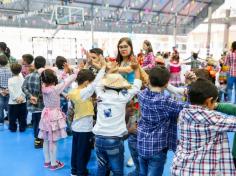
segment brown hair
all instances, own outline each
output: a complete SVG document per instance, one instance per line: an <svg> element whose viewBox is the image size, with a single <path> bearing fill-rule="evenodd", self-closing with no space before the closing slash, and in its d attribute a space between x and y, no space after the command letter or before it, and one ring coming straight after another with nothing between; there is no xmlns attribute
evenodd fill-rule
<svg viewBox="0 0 236 176"><path fill-rule="evenodd" d="M129 57L133 55L134 54L133 51L133 47L131 39L127 37L124 37L120 39L117 45L118 55L117 54L117 59L116 59L119 65L120 65L123 60L123 58L120 53L119 50L119 45L123 42L125 41L131 48L131 52L129 56Z"/></svg>
<svg viewBox="0 0 236 176"><path fill-rule="evenodd" d="M21 65L17 63L13 63L10 67L11 71L14 75L18 75L21 71L22 67Z"/></svg>
<svg viewBox="0 0 236 176"><path fill-rule="evenodd" d="M153 52L152 46L150 41L146 40L145 39L144 44L148 47L147 54L151 52Z"/></svg>

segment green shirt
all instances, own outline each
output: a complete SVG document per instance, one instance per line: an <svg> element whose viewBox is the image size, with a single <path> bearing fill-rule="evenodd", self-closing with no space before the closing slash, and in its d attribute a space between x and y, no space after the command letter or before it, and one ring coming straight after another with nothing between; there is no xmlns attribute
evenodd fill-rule
<svg viewBox="0 0 236 176"><path fill-rule="evenodd" d="M219 103L216 109L218 111L229 115L233 115L236 116L236 106L235 104L225 103ZM233 147L232 152L233 158L236 158L236 132L234 136Z"/></svg>

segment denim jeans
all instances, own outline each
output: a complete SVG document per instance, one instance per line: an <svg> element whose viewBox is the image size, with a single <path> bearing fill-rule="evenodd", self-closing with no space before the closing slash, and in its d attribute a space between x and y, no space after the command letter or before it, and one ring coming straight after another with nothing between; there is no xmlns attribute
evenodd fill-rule
<svg viewBox="0 0 236 176"><path fill-rule="evenodd" d="M0 124L3 124L4 122L4 110L7 111L8 111L8 104L9 96L4 96L0 95Z"/></svg>
<svg viewBox="0 0 236 176"><path fill-rule="evenodd" d="M231 101L232 101L233 85L235 90L236 88L236 77L233 77L229 76L227 80L227 88L228 100ZM236 104L236 91L235 93L234 97L235 95L234 104Z"/></svg>
<svg viewBox="0 0 236 176"><path fill-rule="evenodd" d="M167 152L159 152L158 154L154 156L148 157L139 156L140 174L138 175L143 176L162 176L162 174L164 169L164 165L166 160Z"/></svg>
<svg viewBox="0 0 236 176"><path fill-rule="evenodd" d="M111 168L109 169L113 172L113 176L123 176L124 162L124 143L122 139L116 138L112 138L100 136L96 136L95 141L95 146L97 158L98 165L97 176L105 176L106 174L107 168Z"/></svg>
<svg viewBox="0 0 236 176"><path fill-rule="evenodd" d="M128 176L138 176L139 174L139 162L138 158L137 145L137 135L135 134L130 134L128 140L128 144L131 156L133 160L135 168L135 170L129 173Z"/></svg>

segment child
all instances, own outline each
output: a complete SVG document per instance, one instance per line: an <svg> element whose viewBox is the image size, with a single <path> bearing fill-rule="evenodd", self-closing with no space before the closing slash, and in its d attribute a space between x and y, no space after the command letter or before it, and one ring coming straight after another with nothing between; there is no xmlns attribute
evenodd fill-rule
<svg viewBox="0 0 236 176"><path fill-rule="evenodd" d="M221 59L220 64L221 68L220 69L218 73L217 71L216 78L216 86L218 87L219 91L219 97L220 101L228 101L227 92L227 82L229 67L225 65L224 64L222 60Z"/></svg>
<svg viewBox="0 0 236 176"><path fill-rule="evenodd" d="M27 107L28 111L32 113L32 119L34 131L34 136L35 138L34 143L34 147L37 148L42 148L43 146L43 142L42 140L38 138L38 134L39 130L38 128L40 119L41 118L41 114L43 107L43 100L42 96L41 87L40 75L39 70L45 67L46 61L46 59L45 58L41 56L37 56L35 59L34 64L35 69L33 73L32 73L27 76L26 77L24 82L22 88L23 91L26 96L27 100Z"/></svg>
<svg viewBox="0 0 236 176"><path fill-rule="evenodd" d="M8 80L9 92L10 97L9 100L9 130L12 132L16 132L17 128L16 120L18 120L19 124L19 130L20 132L24 132L26 128L27 109L26 105L26 101L25 96L22 90L22 86L24 81L24 78L23 77L19 75L21 71L21 65L16 63L14 63L10 66L13 76L13 77Z"/></svg>
<svg viewBox="0 0 236 176"><path fill-rule="evenodd" d="M234 116L225 116L213 111L218 96L218 92L216 86L208 80L201 78L190 84L189 95L191 106L182 110L179 116L180 140L176 151L171 170L171 174L174 176L189 175L193 176L204 175L208 176L211 175L222 175L227 176L236 175L236 173L228 142L227 132L236 131L236 120Z"/></svg>
<svg viewBox="0 0 236 176"><path fill-rule="evenodd" d="M9 67L7 66L8 62L8 58L4 55L0 55L0 130L3 130L4 128L4 110L7 111L8 109L9 94L8 87L8 79L12 77L12 74Z"/></svg>
<svg viewBox="0 0 236 176"><path fill-rule="evenodd" d="M123 175L124 163L124 145L123 138L128 132L126 126L125 117L126 105L140 89L142 83L140 79L140 74L138 66L137 61L131 60L131 65L134 70L135 74L135 78L134 83L131 89L127 89L131 86L120 74L107 74L105 78L102 81L102 85L96 87L96 92L98 101L97 106L97 120L96 124L93 129L93 133L95 134L95 145L98 163L97 176L105 176L108 167L110 168L114 175Z"/></svg>
<svg viewBox="0 0 236 176"><path fill-rule="evenodd" d="M72 147L71 162L71 175L84 175L82 176L88 175L87 166L90 159L91 151L93 145L93 133L92 135L93 121L94 110L93 103L91 97L95 90L97 84L103 77L105 73L106 63L103 58L102 69L98 73L94 81L94 75L92 71L87 69L82 69L78 74L76 80L78 84L78 88L76 88L69 92L68 97L73 103L75 108L75 112L72 125L73 137Z"/></svg>
<svg viewBox="0 0 236 176"><path fill-rule="evenodd" d="M63 82L58 84L58 80L56 75L54 71L50 69L47 69L42 72L41 76L42 84L42 91L44 104L45 106L42 112L41 119L39 125L40 130L38 136L39 138L44 140L43 145L44 156L45 160L44 167L50 167L50 170L56 170L64 167L64 163L56 160L57 142L58 140L67 136L66 131L66 116L62 111L60 107L60 95L66 87L68 87L76 78L76 73L70 76Z"/></svg>
<svg viewBox="0 0 236 176"><path fill-rule="evenodd" d="M170 84L171 84L177 87L181 85L181 79L180 75L181 71L181 65L179 60L179 56L177 55L173 55L169 64L170 78Z"/></svg>
<svg viewBox="0 0 236 176"><path fill-rule="evenodd" d="M21 72L23 76L24 77L25 77L33 71L33 66L31 64L33 63L34 59L32 55L30 54L24 54L22 57L22 68Z"/></svg>
<svg viewBox="0 0 236 176"><path fill-rule="evenodd" d="M150 82L150 86L142 91L138 95L138 100L140 107L141 115L141 119L138 124L137 135L137 146L139 158L140 172L140 176L144 176L148 175L153 176L161 176L163 171L168 149L175 151L177 142L177 118L179 113L183 108L184 104L179 102L175 101L169 97L164 94L164 89L167 87L170 76L170 74L167 68L158 66L150 70L149 75Z"/></svg>

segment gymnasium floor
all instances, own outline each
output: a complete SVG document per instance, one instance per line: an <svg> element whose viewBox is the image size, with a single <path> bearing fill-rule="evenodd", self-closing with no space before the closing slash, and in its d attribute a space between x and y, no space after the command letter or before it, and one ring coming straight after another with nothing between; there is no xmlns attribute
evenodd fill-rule
<svg viewBox="0 0 236 176"><path fill-rule="evenodd" d="M43 153L42 149L34 149L33 144L33 132L30 128L24 133L18 133L20 132L13 133L9 132L6 125L5 130L0 132L0 176L61 176L70 176L70 167L71 145L71 141L72 137L69 137L64 140L61 140L58 145L58 159L65 162L65 168L55 171L51 171L47 169L43 168ZM170 168L173 156L173 152L169 152L168 155L163 176L169 176ZM93 152L88 168L91 174L91 175L95 175L96 171L96 160L94 152ZM124 170L126 175L134 168L126 167L127 160L130 156L126 141L125 146L125 166ZM233 137L233 133L228 133L229 138L230 142L230 146L232 146Z"/></svg>

